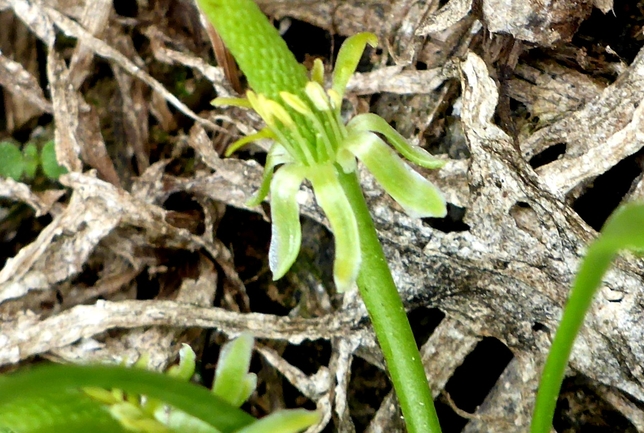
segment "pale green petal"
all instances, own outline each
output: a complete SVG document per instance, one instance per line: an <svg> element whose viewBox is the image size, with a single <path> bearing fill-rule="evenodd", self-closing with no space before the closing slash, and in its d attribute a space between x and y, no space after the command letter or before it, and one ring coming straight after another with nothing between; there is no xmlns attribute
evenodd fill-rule
<svg viewBox="0 0 644 433"><path fill-rule="evenodd" d="M244 332L238 337L225 344L222 348L217 365L212 391L215 396L219 397L237 408L242 405L249 395L247 387L244 385L247 380L254 342L253 336L249 332Z"/></svg>
<svg viewBox="0 0 644 433"><path fill-rule="evenodd" d="M262 139L269 138L274 139L275 137L269 128L264 128L256 133L245 136L228 146L226 150L225 155L227 157L231 156L233 153L245 145L252 142Z"/></svg>
<svg viewBox="0 0 644 433"><path fill-rule="evenodd" d="M332 165L318 167L313 173L306 175L311 181L315 194L317 202L324 211L328 219L335 237L335 248L334 279L338 293L350 290L357 277L361 261L361 253L359 235L356 219L350 204L338 180L336 170Z"/></svg>
<svg viewBox="0 0 644 433"><path fill-rule="evenodd" d="M278 165L288 163L293 161L292 157L287 152L279 143L275 142L272 146L267 155L262 181L260 188L245 204L250 207L258 206L265 198L268 194L273 176L274 168Z"/></svg>
<svg viewBox="0 0 644 433"><path fill-rule="evenodd" d="M333 73L332 84L332 89L338 93L342 97L346 88L348 81L355 71L367 43L373 47L377 46L377 39L376 34L364 32L350 37L344 42L339 51L335 66Z"/></svg>
<svg viewBox="0 0 644 433"><path fill-rule="evenodd" d="M274 281L281 278L290 268L296 259L301 245L301 231L299 211L299 207L296 196L304 177L304 167L288 164L276 171L271 184L271 198L272 234L269 252L269 266L273 274Z"/></svg>
<svg viewBox="0 0 644 433"><path fill-rule="evenodd" d="M406 158L413 163L426 168L433 169L440 168L447 162L435 157L420 147L411 145L407 140L392 127L381 117L372 113L366 113L354 117L347 125L347 129L351 132L373 131L384 135L391 144Z"/></svg>
<svg viewBox="0 0 644 433"><path fill-rule="evenodd" d="M373 133L369 132L352 133L346 140L345 147L355 155L367 168L388 193L403 207L407 214L413 217L442 217L446 215L446 201L441 192L430 182L413 169L406 163L381 139Z"/></svg>
<svg viewBox="0 0 644 433"><path fill-rule="evenodd" d="M292 409L290 410L280 410L269 415L256 422L249 425L235 432L236 433L294 433L300 432L315 424L321 420L321 413L302 409Z"/></svg>

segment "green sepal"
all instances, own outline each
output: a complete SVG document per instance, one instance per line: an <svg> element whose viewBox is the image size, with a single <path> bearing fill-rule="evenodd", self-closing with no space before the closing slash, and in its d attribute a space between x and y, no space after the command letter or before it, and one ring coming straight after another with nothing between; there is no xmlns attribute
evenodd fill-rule
<svg viewBox="0 0 644 433"><path fill-rule="evenodd" d="M257 379L255 373L249 373L250 363L253 349L254 341L252 334L245 332L238 337L227 343L222 347L216 369L214 382L212 390L213 394L226 401L236 407L241 406L248 398L255 388Z"/></svg>
<svg viewBox="0 0 644 433"><path fill-rule="evenodd" d="M279 143L275 142L272 146L268 153L263 174L262 181L260 188L245 204L249 207L254 207L259 205L265 199L269 192L273 176L274 168L278 165L292 162L292 158L283 147Z"/></svg>
<svg viewBox="0 0 644 433"><path fill-rule="evenodd" d="M317 168L308 176L312 184L318 204L324 211L328 219L334 235L335 245L334 279L338 292L343 292L351 289L358 275L361 262L361 253L359 235L356 219L350 204L338 180L336 168L330 165L325 165Z"/></svg>
<svg viewBox="0 0 644 433"><path fill-rule="evenodd" d="M350 37L344 42L339 51L333 72L332 83L332 88L341 97L343 96L348 82L350 78L354 73L357 67L365 48L366 44L376 47L378 42L376 34L367 32L363 32Z"/></svg>
<svg viewBox="0 0 644 433"><path fill-rule="evenodd" d="M270 186L271 196L272 233L269 251L269 266L273 274L274 281L281 278L290 268L297 258L301 243L301 229L299 211L299 206L296 195L305 176L306 168L299 166L287 164L276 171Z"/></svg>
<svg viewBox="0 0 644 433"><path fill-rule="evenodd" d="M350 132L363 132L370 131L380 133L391 143L394 148L410 161L422 167L430 169L438 169L445 165L446 161L437 158L432 155L420 147L411 145L405 138L392 127L381 117L372 113L366 113L356 116L347 123L347 130Z"/></svg>
<svg viewBox="0 0 644 433"><path fill-rule="evenodd" d="M277 412L271 414L252 424L247 426L236 432L237 433L297 433L317 423L321 420L321 413L314 411L310 411L302 409L294 409L292 410L284 410Z"/></svg>
<svg viewBox="0 0 644 433"><path fill-rule="evenodd" d="M385 190L389 194L401 205L407 214L413 217L444 217L447 211L445 199L441 192L429 181L414 170L397 155L381 138L370 132L353 133L347 137L346 148L350 151L363 163Z"/></svg>

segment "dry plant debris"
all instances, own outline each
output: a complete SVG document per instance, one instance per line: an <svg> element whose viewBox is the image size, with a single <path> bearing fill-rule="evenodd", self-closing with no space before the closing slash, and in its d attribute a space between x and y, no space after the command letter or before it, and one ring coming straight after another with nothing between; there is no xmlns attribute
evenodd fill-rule
<svg viewBox="0 0 644 433"><path fill-rule="evenodd" d="M360 370L351 370L356 356L381 369L383 365L364 308L354 292L340 297L329 290L329 239L325 221L306 186L299 197L313 247L303 254L288 282L276 284L267 276L265 225L270 213L243 204L260 184L263 143L251 146L242 158L222 159L226 144L261 127L257 116L235 109L214 109L207 104L212 97L234 95L221 67L211 66L208 39L190 0L136 1L0 0L0 49L0 78L4 107L0 137L55 137L58 161L70 171L57 184L0 180L0 365L5 372L35 360L132 362L148 353L151 367L161 369L175 360L181 342L190 342L208 366L220 341L248 329L262 341L254 365L265 388L251 403L256 415L287 405L314 405L324 412L323 422L310 431L400 431L394 394L367 403L368 424L360 424L351 411ZM306 33L317 25L338 39L362 30L378 33L383 49L372 53L349 86L349 110L379 112L413 141L454 158L440 172L426 173L446 194L452 213L443 221L417 221L406 217L365 172L362 183L407 308L440 310L445 316L422 345L424 364L436 398L461 418L457 432L526 432L541 367L577 265L597 227L580 204L610 174L634 166L632 177L609 198L596 198L591 211L606 216L620 201L644 197L642 146L644 5L613 6L612 1L471 1L385 2L260 0L265 12L287 27ZM644 345L644 262L628 255L620 259L602 289L573 355L569 373L583 378L603 411L622 420L612 431L644 431ZM492 339L507 347L513 357L484 398L469 410L462 407L449 384L483 341ZM624 43L607 39L583 23L587 19L621 26ZM558 425L574 425L564 413L578 413L569 397ZM298 55L331 55L331 43L322 54L304 45ZM305 363L308 343L316 350Z"/></svg>

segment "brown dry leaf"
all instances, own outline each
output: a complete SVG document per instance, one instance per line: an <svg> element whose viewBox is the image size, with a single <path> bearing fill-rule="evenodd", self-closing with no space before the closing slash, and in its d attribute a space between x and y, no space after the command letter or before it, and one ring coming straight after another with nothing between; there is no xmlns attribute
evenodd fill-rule
<svg viewBox="0 0 644 433"><path fill-rule="evenodd" d="M119 226L131 226L143 229L149 239L161 238L162 245L191 249L205 248L215 257L219 256L218 247L205 245L201 239L184 230L177 229L164 221L165 211L161 208L136 199L125 192L90 175L72 173L61 178L61 182L74 190L68 208L41 232L36 241L21 250L17 256L9 260L0 273L0 303L10 299L20 297L32 290L50 290L53 285L79 273L88 257L102 239L109 235L112 230Z"/></svg>
<svg viewBox="0 0 644 433"><path fill-rule="evenodd" d="M50 212L51 207L66 193L62 190L49 190L39 194L32 192L29 186L23 183L15 181L10 178L4 179L0 177L0 197L6 198L15 201L24 202L33 208L37 217L44 215Z"/></svg>
<svg viewBox="0 0 644 433"><path fill-rule="evenodd" d="M52 105L44 96L37 79L19 63L7 58L0 51L0 84L15 96L23 99L29 102L44 112L51 113L53 110Z"/></svg>
<svg viewBox="0 0 644 433"><path fill-rule="evenodd" d="M108 25L108 21L112 7L113 1L107 0L94 0L85 2L80 22L93 36L99 37ZM73 85L77 90L90 73L90 68L94 53L91 48L85 45L81 39L75 48L69 66L72 86ZM58 10L68 10L68 5L62 9Z"/></svg>
<svg viewBox="0 0 644 433"><path fill-rule="evenodd" d="M556 1L516 0L509 2L502 0L483 0L482 5L483 19L490 32L510 34L518 39L544 46L549 46L561 41L569 41L575 33L580 23L589 17L593 7L592 2L584 0L580 1L566 0Z"/></svg>

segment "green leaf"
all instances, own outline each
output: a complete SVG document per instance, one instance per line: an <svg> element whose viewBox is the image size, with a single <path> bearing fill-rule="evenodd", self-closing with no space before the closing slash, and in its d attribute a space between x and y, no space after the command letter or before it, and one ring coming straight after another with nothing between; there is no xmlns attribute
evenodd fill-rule
<svg viewBox="0 0 644 433"><path fill-rule="evenodd" d="M429 181L414 170L397 155L382 139L370 132L352 133L346 140L346 148L354 154L367 168L388 193L402 206L406 213L413 217L444 217L447 211L445 199L441 192Z"/></svg>
<svg viewBox="0 0 644 433"><path fill-rule="evenodd" d="M334 279L338 291L343 292L351 289L357 278L361 262L361 253L357 222L351 206L338 180L336 169L332 166L328 165L317 168L309 176L314 190L317 202L324 211L328 219L334 234L335 246Z"/></svg>
<svg viewBox="0 0 644 433"><path fill-rule="evenodd" d="M59 178L63 174L67 174L67 169L64 167L59 165L57 161L55 150L55 145L54 141L48 141L43 147L41 151L41 160L43 172L49 179L55 180Z"/></svg>
<svg viewBox="0 0 644 433"><path fill-rule="evenodd" d="M44 433L77 432L110 433L125 432L124 428L110 415L105 406L89 397L76 389L64 389L54 393L48 390L47 384L41 384L41 394L37 396L26 396L22 394L14 394L14 398L0 407L0 432L3 428L15 433Z"/></svg>
<svg viewBox="0 0 644 433"><path fill-rule="evenodd" d="M249 332L244 332L238 337L224 345L222 348L216 370L214 384L212 390L214 394L237 408L242 405L254 390L254 386L249 390L247 385L256 384L256 378L255 374L249 373L250 364L254 342L253 336Z"/></svg>
<svg viewBox="0 0 644 433"><path fill-rule="evenodd" d="M356 116L347 123L348 132L363 132L370 131L379 133L385 136L395 149L399 152L407 159L417 165L430 169L438 169L445 165L446 161L437 158L432 155L420 147L411 145L404 137L393 128L381 117L372 113L367 113Z"/></svg>
<svg viewBox="0 0 644 433"><path fill-rule="evenodd" d="M589 246L585 257L573 283L570 296L566 304L561 321L554 338L543 372L537 396L531 428L531 433L549 433L558 397L568 361L577 335L583 323L587 312L607 270L618 251L624 249L640 251L644 246L644 204L631 203L622 206L616 210L606 222L598 238Z"/></svg>
<svg viewBox="0 0 644 433"><path fill-rule="evenodd" d="M271 196L272 235L269 251L269 266L273 274L274 281L281 278L290 268L296 259L301 245L301 231L299 211L299 206L296 195L304 178L305 168L288 163L276 171L270 186Z"/></svg>
<svg viewBox="0 0 644 433"><path fill-rule="evenodd" d="M14 413L11 405L17 395L28 401L45 398L55 402L56 395L73 388L88 387L117 388L129 393L141 394L161 400L188 414L200 419L217 428L223 433L231 433L253 422L254 418L239 409L232 406L213 395L207 389L161 374L142 370L113 366L77 366L47 365L0 377L0 414L10 414ZM68 416L74 411L66 411L62 414ZM95 431L90 428L84 431Z"/></svg>
<svg viewBox="0 0 644 433"><path fill-rule="evenodd" d="M26 177L30 179L34 178L36 173L39 162L38 147L33 143L29 143L23 148L24 166L24 173Z"/></svg>
<svg viewBox="0 0 644 433"><path fill-rule="evenodd" d="M25 164L23 156L21 153L19 148L15 144L8 142L0 142L0 176L16 180L20 179L23 173Z"/></svg>

